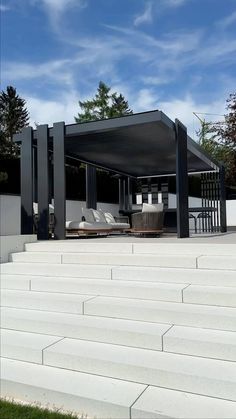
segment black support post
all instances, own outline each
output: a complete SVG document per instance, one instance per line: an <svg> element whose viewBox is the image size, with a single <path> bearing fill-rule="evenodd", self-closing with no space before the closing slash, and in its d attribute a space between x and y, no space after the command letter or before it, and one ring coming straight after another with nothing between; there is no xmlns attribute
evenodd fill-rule
<svg viewBox="0 0 236 419"><path fill-rule="evenodd" d="M88 164L86 166L86 207L96 209L97 207L97 193L96 174L96 167L95 167Z"/></svg>
<svg viewBox="0 0 236 419"><path fill-rule="evenodd" d="M33 234L33 185L34 181L33 164L33 131L31 127L25 127L22 133L23 140L21 146L21 234Z"/></svg>
<svg viewBox="0 0 236 419"><path fill-rule="evenodd" d="M188 179L187 156L187 129L180 121L176 119L175 121L176 133L176 190L177 212L177 234L178 238L189 237L189 225L188 202Z"/></svg>
<svg viewBox="0 0 236 419"><path fill-rule="evenodd" d="M119 180L119 210L121 211L125 210L125 179L124 177L120 177Z"/></svg>
<svg viewBox="0 0 236 419"><path fill-rule="evenodd" d="M127 183L127 210L131 210L132 208L132 180L129 176L127 179L126 185Z"/></svg>
<svg viewBox="0 0 236 419"><path fill-rule="evenodd" d="M64 122L53 123L53 150L54 172L54 231L54 239L62 240L65 239L65 223L66 207L65 178L65 143L64 139L65 135L65 129Z"/></svg>
<svg viewBox="0 0 236 419"><path fill-rule="evenodd" d="M40 125L37 129L37 145L38 153L37 151L38 158L37 162L38 170L38 240L49 240L49 167L48 144L48 125Z"/></svg>
<svg viewBox="0 0 236 419"><path fill-rule="evenodd" d="M223 233L227 232L227 228L226 211L226 197L225 178L225 168L222 164L219 171L220 185L220 231Z"/></svg>

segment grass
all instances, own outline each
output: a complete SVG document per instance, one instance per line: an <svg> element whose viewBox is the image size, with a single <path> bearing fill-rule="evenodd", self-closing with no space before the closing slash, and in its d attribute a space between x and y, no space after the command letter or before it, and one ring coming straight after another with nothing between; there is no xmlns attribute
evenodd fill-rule
<svg viewBox="0 0 236 419"><path fill-rule="evenodd" d="M26 405L17 404L17 403L4 400L0 400L0 418L3 419L72 419L78 417L71 414L65 414L57 412L51 411L42 408ZM83 418L85 419L85 417L81 416L81 419Z"/></svg>

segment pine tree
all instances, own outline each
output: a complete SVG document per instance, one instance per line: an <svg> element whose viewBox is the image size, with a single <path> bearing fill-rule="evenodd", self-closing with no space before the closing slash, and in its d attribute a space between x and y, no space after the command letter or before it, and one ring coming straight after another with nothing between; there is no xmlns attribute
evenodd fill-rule
<svg viewBox="0 0 236 419"><path fill-rule="evenodd" d="M25 100L20 97L16 92L15 88L11 86L7 86L6 91L2 91L0 95L0 152L2 157L12 158L17 157L19 153L19 149L17 145L13 142L13 135L21 130L28 125L29 121L29 114L26 108L26 104Z"/></svg>
<svg viewBox="0 0 236 419"><path fill-rule="evenodd" d="M111 88L104 83L105 82L100 81L94 98L90 100L84 101L79 101L79 105L82 112L77 114L79 115L74 119L77 123L81 122L85 122L104 119L126 115L132 114L132 112L129 108L128 101L126 101L123 95L115 93L111 93Z"/></svg>

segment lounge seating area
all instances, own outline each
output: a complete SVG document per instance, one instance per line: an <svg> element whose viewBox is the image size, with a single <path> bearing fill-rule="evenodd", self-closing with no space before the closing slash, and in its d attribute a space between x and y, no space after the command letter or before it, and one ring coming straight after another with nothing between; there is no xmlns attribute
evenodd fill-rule
<svg viewBox="0 0 236 419"><path fill-rule="evenodd" d="M78 235L83 234L107 234L117 232L124 233L130 230L130 224L127 222L117 222L114 216L110 213L99 210L83 208L82 211L83 213L81 221L66 221L66 229L67 233L77 233ZM126 218L127 217L121 217Z"/></svg>

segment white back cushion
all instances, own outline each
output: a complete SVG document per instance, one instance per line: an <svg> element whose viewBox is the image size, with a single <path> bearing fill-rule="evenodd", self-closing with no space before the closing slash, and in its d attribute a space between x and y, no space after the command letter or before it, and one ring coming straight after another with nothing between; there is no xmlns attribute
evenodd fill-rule
<svg viewBox="0 0 236 419"><path fill-rule="evenodd" d="M86 221L92 223L96 222L95 221L95 218L93 213L93 209L82 208L82 213L85 218Z"/></svg>
<svg viewBox="0 0 236 419"><path fill-rule="evenodd" d="M104 214L101 210L94 210L93 208L92 212L93 210L93 214L96 222L101 222L105 223L107 222Z"/></svg>
<svg viewBox="0 0 236 419"><path fill-rule="evenodd" d="M142 212L162 212L163 210L163 203L155 204L151 204L143 203Z"/></svg>
<svg viewBox="0 0 236 419"><path fill-rule="evenodd" d="M107 223L112 224L116 223L116 222L112 214L110 213L106 213L104 214L106 219Z"/></svg>

